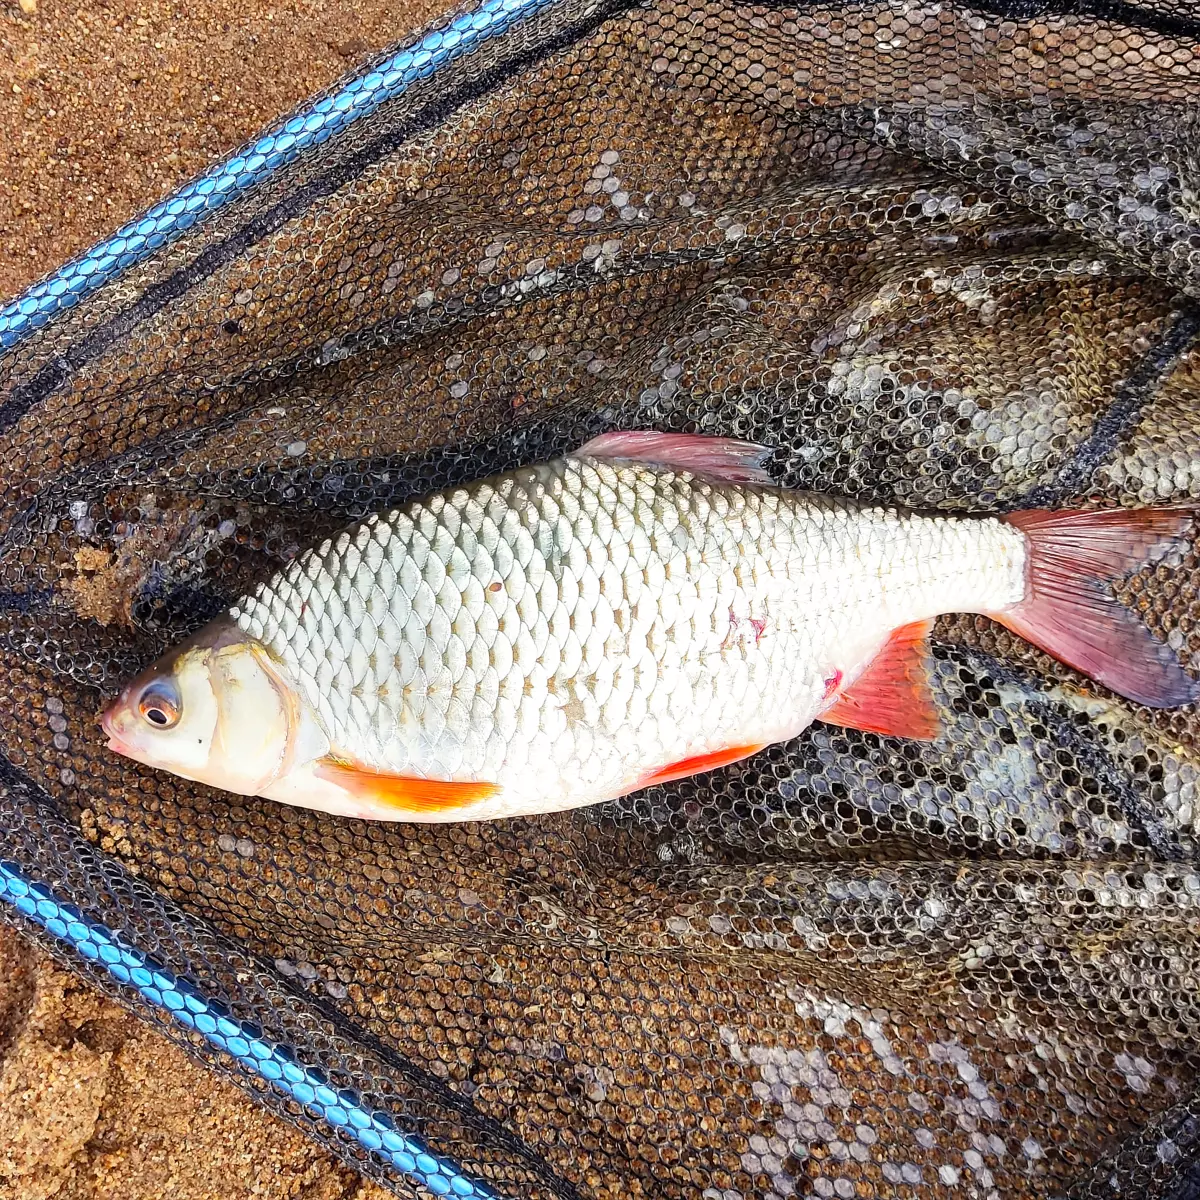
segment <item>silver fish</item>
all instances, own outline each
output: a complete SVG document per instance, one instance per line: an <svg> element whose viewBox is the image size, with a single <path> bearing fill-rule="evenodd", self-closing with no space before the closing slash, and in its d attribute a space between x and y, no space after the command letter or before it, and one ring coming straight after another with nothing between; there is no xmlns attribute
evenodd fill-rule
<svg viewBox="0 0 1200 1200"><path fill-rule="evenodd" d="M583 806L735 761L822 720L899 736L936 738L939 724L924 678L925 638L934 617L947 612L987 613L1057 657L1141 704L1168 706L1193 702L1200 690L1165 646L1113 597L1109 583L1176 544L1194 517L1189 509L1073 513L1023 512L1005 518L923 515L779 488L762 466L770 452L749 443L689 435L607 434L562 458L438 493L371 517L310 550L128 684L101 718L112 749L144 763L231 791L356 817L435 821L526 815Z"/></svg>

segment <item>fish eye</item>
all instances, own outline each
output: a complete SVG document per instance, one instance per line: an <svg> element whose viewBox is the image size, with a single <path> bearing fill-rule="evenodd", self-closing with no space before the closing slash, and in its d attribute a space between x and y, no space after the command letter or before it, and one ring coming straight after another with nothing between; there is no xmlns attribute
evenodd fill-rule
<svg viewBox="0 0 1200 1200"><path fill-rule="evenodd" d="M171 728L177 723L180 717L181 704L176 689L166 681L157 681L149 686L142 694L138 703L138 710L143 719L149 724L161 729Z"/></svg>

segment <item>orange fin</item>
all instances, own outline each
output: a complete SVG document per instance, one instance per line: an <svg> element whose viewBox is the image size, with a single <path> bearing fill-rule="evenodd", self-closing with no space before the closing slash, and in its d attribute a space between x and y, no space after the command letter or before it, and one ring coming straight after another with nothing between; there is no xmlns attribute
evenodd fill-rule
<svg viewBox="0 0 1200 1200"><path fill-rule="evenodd" d="M341 787L352 794L397 809L415 812L437 812L466 807L495 795L499 790L498 785L488 782L463 782L436 780L384 773L329 757L317 761L314 772L318 777Z"/></svg>
<svg viewBox="0 0 1200 1200"><path fill-rule="evenodd" d="M1041 649L1129 699L1150 707L1171 708L1200 700L1200 683L1187 673L1175 652L1149 630L1136 612L1117 601L1111 585L1147 562L1157 562L1168 550L1186 545L1185 535L1195 521L1198 510L1183 508L1151 508L1136 510L1068 511L1027 510L1010 514L1005 520L1026 534L1029 548L1026 598L1008 610L990 615Z"/></svg>
<svg viewBox="0 0 1200 1200"><path fill-rule="evenodd" d="M898 628L865 670L818 719L824 722L884 735L932 741L940 733L940 722L928 683L924 660L927 638L933 625L933 621L920 621Z"/></svg>
<svg viewBox="0 0 1200 1200"><path fill-rule="evenodd" d="M691 757L658 769L639 781L638 788L669 782L718 768L746 758L764 748L765 743L729 748Z"/></svg>

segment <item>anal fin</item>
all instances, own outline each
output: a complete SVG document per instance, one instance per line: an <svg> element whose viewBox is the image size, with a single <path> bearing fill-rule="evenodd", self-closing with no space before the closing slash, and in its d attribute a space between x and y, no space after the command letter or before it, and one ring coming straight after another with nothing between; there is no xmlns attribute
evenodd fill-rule
<svg viewBox="0 0 1200 1200"><path fill-rule="evenodd" d="M313 771L317 777L334 784L356 797L399 810L421 813L440 812L467 807L496 795L500 789L496 783L475 781L446 781L384 773L330 756L317 761Z"/></svg>
<svg viewBox="0 0 1200 1200"><path fill-rule="evenodd" d="M940 733L941 725L929 686L925 664L928 637L934 622L928 619L898 628L860 676L817 718L823 722L883 735L933 741Z"/></svg>

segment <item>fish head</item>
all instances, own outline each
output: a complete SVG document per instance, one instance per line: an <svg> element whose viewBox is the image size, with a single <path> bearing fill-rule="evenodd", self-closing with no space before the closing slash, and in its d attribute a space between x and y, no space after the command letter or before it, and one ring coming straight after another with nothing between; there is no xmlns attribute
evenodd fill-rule
<svg viewBox="0 0 1200 1200"><path fill-rule="evenodd" d="M228 619L218 619L149 666L126 685L99 718L110 749L146 765L238 794L253 795L260 793L288 769L299 740L314 742L311 715L262 644L243 633Z"/></svg>

